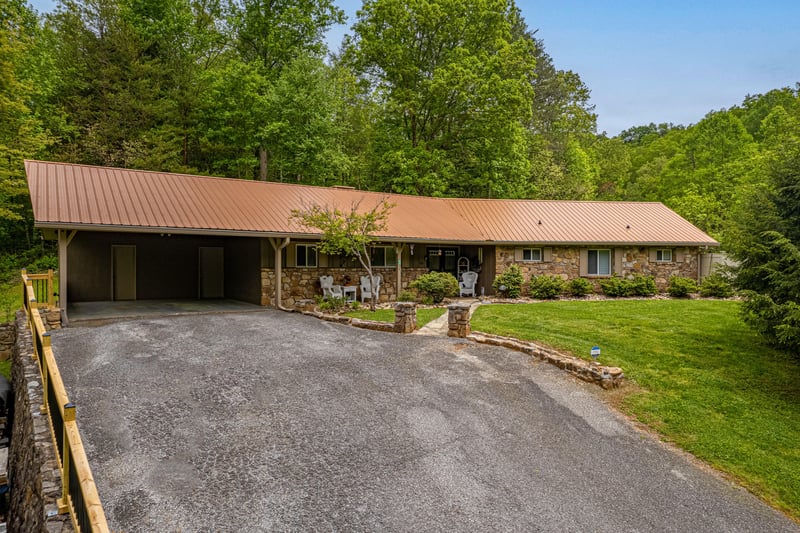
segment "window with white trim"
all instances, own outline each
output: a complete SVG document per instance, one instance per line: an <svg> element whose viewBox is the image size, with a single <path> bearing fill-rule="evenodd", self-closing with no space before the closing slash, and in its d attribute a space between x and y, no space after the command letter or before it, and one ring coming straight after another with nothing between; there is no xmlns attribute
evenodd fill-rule
<svg viewBox="0 0 800 533"><path fill-rule="evenodd" d="M371 256L372 266L377 267L395 267L397 263L396 251L394 246L373 246Z"/></svg>
<svg viewBox="0 0 800 533"><path fill-rule="evenodd" d="M589 249L587 255L588 259L587 270L588 275L611 275L611 250L607 249Z"/></svg>
<svg viewBox="0 0 800 533"><path fill-rule="evenodd" d="M523 248L522 253L522 257L523 261L532 262L540 262L543 260L542 249L540 248Z"/></svg>
<svg viewBox="0 0 800 533"><path fill-rule="evenodd" d="M656 249L656 262L673 262L673 256L672 249Z"/></svg>
<svg viewBox="0 0 800 533"><path fill-rule="evenodd" d="M296 244L296 267L317 267L317 246L312 245Z"/></svg>

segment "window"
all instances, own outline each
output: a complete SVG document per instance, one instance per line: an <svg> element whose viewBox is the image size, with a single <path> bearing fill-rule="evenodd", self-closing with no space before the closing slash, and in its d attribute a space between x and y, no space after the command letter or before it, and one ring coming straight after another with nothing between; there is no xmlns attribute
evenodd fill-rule
<svg viewBox="0 0 800 533"><path fill-rule="evenodd" d="M604 250L600 249L588 249L588 258L587 273L590 275L610 275L611 271L611 251L607 249Z"/></svg>
<svg viewBox="0 0 800 533"><path fill-rule="evenodd" d="M396 251L393 246L376 246L372 248L371 260L374 267L393 267L397 265Z"/></svg>
<svg viewBox="0 0 800 533"><path fill-rule="evenodd" d="M672 249L657 249L656 252L656 262L672 262Z"/></svg>
<svg viewBox="0 0 800 533"><path fill-rule="evenodd" d="M523 261L542 262L542 248L524 248L522 251L522 257Z"/></svg>
<svg viewBox="0 0 800 533"><path fill-rule="evenodd" d="M313 245L306 245L298 244L296 247L296 267L317 267L317 247Z"/></svg>

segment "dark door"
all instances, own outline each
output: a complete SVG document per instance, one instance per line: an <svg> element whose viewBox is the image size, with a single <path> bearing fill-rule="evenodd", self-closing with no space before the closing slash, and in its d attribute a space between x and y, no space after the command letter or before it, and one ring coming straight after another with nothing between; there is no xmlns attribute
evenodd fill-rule
<svg viewBox="0 0 800 533"><path fill-rule="evenodd" d="M427 247L427 255L428 269L432 271L448 272L457 277L458 247Z"/></svg>
<svg viewBox="0 0 800 533"><path fill-rule="evenodd" d="M199 298L203 299L224 298L224 247L199 247Z"/></svg>
<svg viewBox="0 0 800 533"><path fill-rule="evenodd" d="M136 247L133 245L112 245L112 299L115 301L136 299Z"/></svg>

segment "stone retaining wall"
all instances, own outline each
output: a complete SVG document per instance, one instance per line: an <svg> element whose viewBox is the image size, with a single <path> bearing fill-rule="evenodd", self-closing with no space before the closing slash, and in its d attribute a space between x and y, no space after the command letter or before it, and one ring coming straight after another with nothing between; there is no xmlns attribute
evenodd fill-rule
<svg viewBox="0 0 800 533"><path fill-rule="evenodd" d="M18 311L16 317L16 341L13 353L12 380L15 396L15 412L9 459L10 504L8 526L8 531L41 532L56 533L73 531L69 515L57 513L57 501L61 494L61 477L47 418L39 412L43 402L42 385L37 362L33 357L31 334L27 326L27 320L24 311Z"/></svg>
<svg viewBox="0 0 800 533"><path fill-rule="evenodd" d="M476 342L505 347L526 353L539 359L555 365L583 380L597 384L606 389L616 388L623 384L625 376L621 368L604 366L572 356L562 354L552 349L529 342L507 337L498 336L479 332L474 332L467 337Z"/></svg>
<svg viewBox="0 0 800 533"><path fill-rule="evenodd" d="M301 301L297 306L297 312L323 320L331 322L349 325L365 329L369 329L379 331L401 333L413 333L416 329L417 322L416 309L416 303L412 302L400 302L395 305L395 318L394 323L369 320L349 317L341 315L335 315L323 313L315 310L305 310L301 308L305 305Z"/></svg>
<svg viewBox="0 0 800 533"><path fill-rule="evenodd" d="M16 325L13 323L0 324L0 361L5 361L11 359L15 347L17 335L16 332Z"/></svg>

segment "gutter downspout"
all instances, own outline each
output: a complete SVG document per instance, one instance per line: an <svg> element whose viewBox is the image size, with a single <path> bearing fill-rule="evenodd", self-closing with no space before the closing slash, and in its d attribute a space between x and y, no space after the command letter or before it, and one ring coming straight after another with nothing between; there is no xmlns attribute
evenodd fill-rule
<svg viewBox="0 0 800 533"><path fill-rule="evenodd" d="M282 297L282 250L290 244L290 237L286 237L281 241L277 238L269 238L269 240L274 249L275 255L275 308L277 309L286 311L287 309L281 305Z"/></svg>

